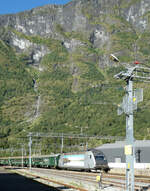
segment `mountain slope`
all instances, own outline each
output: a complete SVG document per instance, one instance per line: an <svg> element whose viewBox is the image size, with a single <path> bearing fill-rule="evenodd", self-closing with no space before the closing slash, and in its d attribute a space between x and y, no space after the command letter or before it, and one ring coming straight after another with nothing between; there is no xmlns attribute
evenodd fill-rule
<svg viewBox="0 0 150 191"><path fill-rule="evenodd" d="M80 127L83 127L83 131L90 135L110 135L125 136L125 115L117 117L117 106L123 99L125 82L119 81L113 78L113 75L122 70L124 70L124 66L136 59L138 59L149 66L149 53L150 49L149 40L149 10L150 2L147 0L129 0L125 2L124 0L115 0L111 1L105 0L75 0L63 6L50 5L33 9L25 12L14 15L0 15L0 57L1 89L0 98L1 111L0 134L4 137L0 147L7 147L16 143L15 137L24 134L23 130L27 132L31 131L56 132L69 132L80 133ZM139 139L144 138L149 138L149 112L148 108L150 95L149 96L150 85L140 84L135 84L135 87L146 87L144 90L144 102L140 103L138 111L135 114L135 137ZM119 58L122 64L115 66L109 58L110 53L115 53Z"/></svg>

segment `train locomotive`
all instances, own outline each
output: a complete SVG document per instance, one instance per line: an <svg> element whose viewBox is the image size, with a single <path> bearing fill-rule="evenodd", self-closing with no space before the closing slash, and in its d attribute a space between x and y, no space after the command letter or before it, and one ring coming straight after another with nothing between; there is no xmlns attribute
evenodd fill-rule
<svg viewBox="0 0 150 191"><path fill-rule="evenodd" d="M62 169L82 170L88 171L93 170L103 170L107 171L108 169L107 161L104 155L101 151L92 150L83 153L71 154L65 154L61 155L58 163L58 167Z"/></svg>
<svg viewBox="0 0 150 191"><path fill-rule="evenodd" d="M103 170L107 172L109 169L108 164L106 158L102 152L97 150L93 150L95 149L84 152L78 153L69 153L50 155L36 156L32 156L31 163L32 167L40 167L53 168L71 170L79 170L84 171L99 170ZM19 166L29 166L29 157L9 157L5 158L0 158L0 165Z"/></svg>

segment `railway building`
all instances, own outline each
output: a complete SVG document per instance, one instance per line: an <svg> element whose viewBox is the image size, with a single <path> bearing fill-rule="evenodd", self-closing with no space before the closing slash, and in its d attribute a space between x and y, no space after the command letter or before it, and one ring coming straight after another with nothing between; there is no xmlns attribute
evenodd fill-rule
<svg viewBox="0 0 150 191"><path fill-rule="evenodd" d="M126 159L126 157L124 152L124 148L126 144L125 141L117 141L114 143L108 144L104 144L96 148L98 150L102 151L107 159L108 165L111 168L125 168L126 164L125 165ZM150 169L150 140L136 140L135 143L135 168L146 168Z"/></svg>

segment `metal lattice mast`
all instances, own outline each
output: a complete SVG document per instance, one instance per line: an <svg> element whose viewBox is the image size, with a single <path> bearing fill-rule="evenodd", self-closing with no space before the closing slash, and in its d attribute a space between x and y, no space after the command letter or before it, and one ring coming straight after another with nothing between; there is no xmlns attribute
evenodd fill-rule
<svg viewBox="0 0 150 191"><path fill-rule="evenodd" d="M114 77L118 79L122 79L126 81L127 84L126 89L126 94L120 107L118 110L118 113L119 115L123 113L123 111L126 115L126 143L125 147L126 163L126 191L134 191L134 164L135 158L134 139L133 120L133 111L137 109L137 103L143 100L143 92L140 88L138 91L134 91L134 97L133 94L133 80L145 82L150 82L150 68L135 66L136 67L127 68L127 71L123 71L118 74L117 73ZM136 60L135 64L139 64Z"/></svg>

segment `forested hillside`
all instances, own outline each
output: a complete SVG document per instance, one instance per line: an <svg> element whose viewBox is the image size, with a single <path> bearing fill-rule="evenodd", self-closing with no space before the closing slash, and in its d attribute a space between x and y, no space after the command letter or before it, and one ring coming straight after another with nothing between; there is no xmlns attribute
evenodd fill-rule
<svg viewBox="0 0 150 191"><path fill-rule="evenodd" d="M108 2L100 0L75 0L63 6L51 5L35 9L14 15L0 15L0 103L0 148L21 147L16 144L22 141L16 137L24 137L29 132L44 132L75 133L79 134L82 126L83 133L88 135L125 136L125 115L117 116L117 108L125 93L125 89L126 83L121 80L116 80L113 76L117 73L125 69L127 65L133 63L135 59L150 67L150 59L149 55L150 49L150 37L149 28L150 24L148 7L150 6L150 2L145 0L132 0L125 2L122 0ZM149 131L150 123L149 117L150 113L149 107L150 103L150 85L143 83L134 83L134 88L140 87L144 88L144 100L138 105L138 109L134 113L134 130L136 139L150 139ZM42 144L43 152L48 153L49 149L46 145L52 145L53 139L41 140ZM111 61L109 55L113 52L120 60L120 64L115 64ZM55 140L55 144L59 144L61 140ZM52 152L57 152L56 148L51 149ZM96 141L90 145L92 146L96 145ZM71 144L66 139L66 144Z"/></svg>

